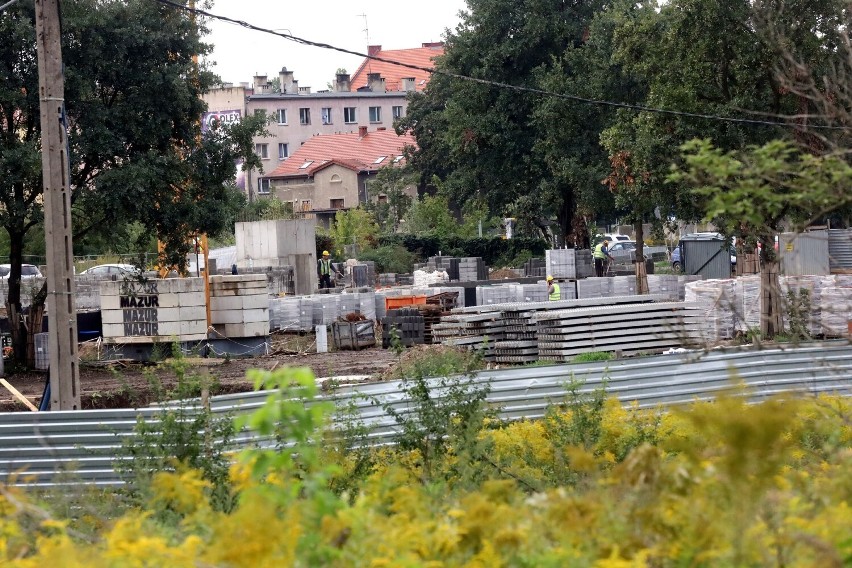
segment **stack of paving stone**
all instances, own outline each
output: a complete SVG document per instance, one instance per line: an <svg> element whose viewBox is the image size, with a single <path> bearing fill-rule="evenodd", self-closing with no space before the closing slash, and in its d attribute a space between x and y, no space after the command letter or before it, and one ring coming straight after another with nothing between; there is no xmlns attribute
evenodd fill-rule
<svg viewBox="0 0 852 568"><path fill-rule="evenodd" d="M476 286L476 301L478 306L498 304L507 303L515 301L513 290L509 285L494 285L492 286Z"/></svg>
<svg viewBox="0 0 852 568"><path fill-rule="evenodd" d="M392 343L391 329L395 329L397 337L402 345L407 346L411 346L425 343L425 323L424 318L417 308L401 308L388 310L383 322L383 347L390 347Z"/></svg>
<svg viewBox="0 0 852 568"><path fill-rule="evenodd" d="M686 283L685 289L685 302L699 305L703 316L702 320L701 333L705 343L712 344L721 340L732 339L736 332L739 311L735 293L735 281L730 279L711 279Z"/></svg>
<svg viewBox="0 0 852 568"><path fill-rule="evenodd" d="M575 251L576 278L587 278L594 275L594 267L592 251L589 249L580 249Z"/></svg>
<svg viewBox="0 0 852 568"><path fill-rule="evenodd" d="M299 296L297 297L274 298L269 300L269 307L270 329L284 331L307 331L311 329L313 324L313 298L308 296Z"/></svg>
<svg viewBox="0 0 852 568"><path fill-rule="evenodd" d="M338 305L340 294L319 294L313 296L313 325L329 325L338 319L339 307Z"/></svg>
<svg viewBox="0 0 852 568"><path fill-rule="evenodd" d="M462 282L479 281L488 279L488 273L484 263L480 257L467 257L459 259L458 280Z"/></svg>
<svg viewBox="0 0 852 568"><path fill-rule="evenodd" d="M545 259L547 274L559 279L573 279L577 277L575 249L553 249L546 251Z"/></svg>
<svg viewBox="0 0 852 568"><path fill-rule="evenodd" d="M791 309L789 293L798 301L803 297L807 297L811 312L803 315L806 320L807 331L813 338L823 333L821 321L822 301L822 288L820 284L823 277L815 275L793 275L779 277L779 283L782 295L784 325L786 330L790 328L790 317Z"/></svg>
<svg viewBox="0 0 852 568"><path fill-rule="evenodd" d="M592 298L598 298L612 296L626 296L636 294L636 287L635 276L616 276L614 277L595 277L582 279L577 281L577 291L579 299Z"/></svg>
<svg viewBox="0 0 852 568"><path fill-rule="evenodd" d="M524 275L527 277L539 277L543 278L547 276L545 260L538 258L531 258L523 266Z"/></svg>
<svg viewBox="0 0 852 568"><path fill-rule="evenodd" d="M352 313L356 313L362 315L365 319L372 320L376 320L376 307L375 292L371 291L361 291L359 292L343 293L338 296L337 313L337 318L343 318Z"/></svg>
<svg viewBox="0 0 852 568"><path fill-rule="evenodd" d="M536 284L509 284L511 291L512 301L521 303L526 302L543 302L549 300L546 283L538 283Z"/></svg>
<svg viewBox="0 0 852 568"><path fill-rule="evenodd" d="M701 310L695 305L680 302L633 303L562 310L536 312L533 317L537 325L539 360L566 362L582 353L593 352L619 352L623 354L659 353L667 349L695 345L700 341Z"/></svg>
<svg viewBox="0 0 852 568"><path fill-rule="evenodd" d="M380 273L378 276L378 285L382 287L393 286L396 284L396 273Z"/></svg>

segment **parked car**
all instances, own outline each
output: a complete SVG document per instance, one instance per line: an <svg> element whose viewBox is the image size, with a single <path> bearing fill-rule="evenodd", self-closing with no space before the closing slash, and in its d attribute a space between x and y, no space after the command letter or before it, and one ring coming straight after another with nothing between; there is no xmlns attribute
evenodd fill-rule
<svg viewBox="0 0 852 568"><path fill-rule="evenodd" d="M90 268L81 272L80 275L97 276L115 276L120 277L137 275L140 271L137 266L130 264L102 264Z"/></svg>
<svg viewBox="0 0 852 568"><path fill-rule="evenodd" d="M611 255L615 256L620 254L623 255L628 254L636 250L636 245L635 241L631 241L618 241L614 242L610 241L610 245L608 249Z"/></svg>
<svg viewBox="0 0 852 568"><path fill-rule="evenodd" d="M620 234L604 234L602 237L609 241L609 243L621 242L626 241L631 241L630 237L626 235Z"/></svg>
<svg viewBox="0 0 852 568"><path fill-rule="evenodd" d="M37 266L29 264L22 264L21 271L21 279L42 277L42 274ZM2 264L0 267L0 279L8 279L11 271L11 264Z"/></svg>

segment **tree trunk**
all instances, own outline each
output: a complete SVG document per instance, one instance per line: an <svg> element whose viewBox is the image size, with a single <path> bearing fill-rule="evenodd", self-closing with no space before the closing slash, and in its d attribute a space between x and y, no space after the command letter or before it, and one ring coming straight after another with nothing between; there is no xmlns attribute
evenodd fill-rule
<svg viewBox="0 0 852 568"><path fill-rule="evenodd" d="M782 301L778 277L779 269L779 263L774 248L774 237L761 238L761 316L760 329L762 337L766 339L774 338L776 334L783 332L782 307Z"/></svg>
<svg viewBox="0 0 852 568"><path fill-rule="evenodd" d="M635 239L636 243L635 258L636 290L638 294L648 294L649 290L644 253L644 231L642 222L634 223Z"/></svg>
<svg viewBox="0 0 852 568"><path fill-rule="evenodd" d="M559 222L562 233L560 236L563 242L557 244L567 244L573 240L573 223L576 210L576 202L573 190L566 190L563 194L562 206L559 212Z"/></svg>

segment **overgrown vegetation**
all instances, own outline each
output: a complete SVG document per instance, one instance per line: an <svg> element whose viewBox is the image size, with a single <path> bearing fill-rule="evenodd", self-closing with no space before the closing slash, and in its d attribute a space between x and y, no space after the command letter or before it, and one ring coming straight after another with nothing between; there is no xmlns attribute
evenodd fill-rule
<svg viewBox="0 0 852 568"><path fill-rule="evenodd" d="M140 496L139 507L105 510L58 500L37 501L23 489L7 487L0 494L2 563L12 567L65 566L395 566L402 565L666 567L685 566L843 566L852 560L849 472L852 461L852 405L847 398L776 399L750 406L737 390L712 403L697 403L667 412L626 408L599 389L590 392L574 382L564 402L550 407L543 419L501 423L474 404L481 393L423 396L421 376L412 377L405 392L416 400L398 445L369 448L363 436L339 428L328 434L331 405L315 401L316 384L309 370L284 369L252 375L257 388L277 388L260 409L236 421L235 428L248 428L277 443L232 454L223 482L232 498L224 508L214 481L184 458L149 472L149 492ZM341 449L344 443L360 440L359 455ZM209 444L181 429L202 452Z"/></svg>

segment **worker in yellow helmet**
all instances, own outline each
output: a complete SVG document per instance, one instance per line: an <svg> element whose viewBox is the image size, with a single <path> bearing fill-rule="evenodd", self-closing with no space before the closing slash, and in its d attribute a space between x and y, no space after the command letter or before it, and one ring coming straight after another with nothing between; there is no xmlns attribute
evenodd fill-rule
<svg viewBox="0 0 852 568"><path fill-rule="evenodd" d="M595 247L593 255L595 268L595 273L597 277L603 277L605 274L606 263L615 259L610 255L608 247L609 241L605 239Z"/></svg>
<svg viewBox="0 0 852 568"><path fill-rule="evenodd" d="M322 258L318 260L317 267L317 272L319 283L319 288L332 288L331 275L333 271L336 272L332 264L329 252L325 249L322 253Z"/></svg>
<svg viewBox="0 0 852 568"><path fill-rule="evenodd" d="M560 287L554 280L553 276L548 275L546 280L548 287L548 296L550 301L557 301L561 300L561 292Z"/></svg>

